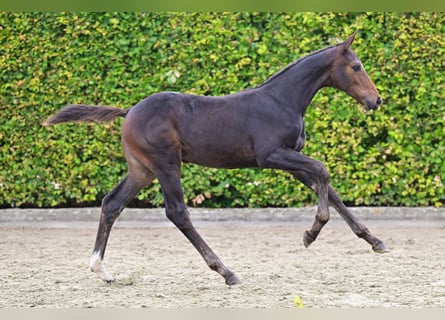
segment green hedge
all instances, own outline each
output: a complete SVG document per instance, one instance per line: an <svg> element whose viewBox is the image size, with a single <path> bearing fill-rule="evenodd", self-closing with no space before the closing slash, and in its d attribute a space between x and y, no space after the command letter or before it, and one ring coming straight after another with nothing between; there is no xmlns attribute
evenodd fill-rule
<svg viewBox="0 0 445 320"><path fill-rule="evenodd" d="M103 104L128 108L148 95L165 90L211 95L224 95L257 85L291 62L313 51L335 43L357 29L358 35L353 46L384 99L383 107L374 113L365 113L347 94L331 89L324 89L317 94L305 117L308 137L304 153L324 162L331 174L332 183L349 205L392 205L396 206L443 205L445 198L444 180L445 172L445 112L445 13L0 13L0 207L99 205L102 198L127 172L120 144L121 120L105 125L69 124L46 128L40 125L47 117L69 103ZM184 164L183 183L188 204L212 207L233 207L298 206L315 203L315 196L284 172L253 170L218 170ZM142 191L133 205L161 206L163 202L158 182Z"/></svg>

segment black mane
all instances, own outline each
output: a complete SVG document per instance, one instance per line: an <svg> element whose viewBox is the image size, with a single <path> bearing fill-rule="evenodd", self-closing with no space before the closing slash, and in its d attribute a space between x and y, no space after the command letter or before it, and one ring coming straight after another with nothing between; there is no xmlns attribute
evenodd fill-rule
<svg viewBox="0 0 445 320"><path fill-rule="evenodd" d="M256 86L255 88L259 88L269 83L277 78L293 67L305 60L313 56L324 52L333 48L336 48L339 44L331 46L312 52L307 55L302 57L295 61L291 63L271 76L266 80L262 83Z"/></svg>

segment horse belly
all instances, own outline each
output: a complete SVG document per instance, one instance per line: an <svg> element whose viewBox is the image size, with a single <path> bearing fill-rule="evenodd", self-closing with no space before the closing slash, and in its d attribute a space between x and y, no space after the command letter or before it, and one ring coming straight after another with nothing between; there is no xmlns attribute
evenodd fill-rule
<svg viewBox="0 0 445 320"><path fill-rule="evenodd" d="M243 139L228 139L227 135L220 136L213 141L211 141L209 135L202 140L198 139L189 143L183 143L182 156L183 162L192 163L209 167L220 168L235 168L256 167L257 165L253 150L248 141L243 141Z"/></svg>

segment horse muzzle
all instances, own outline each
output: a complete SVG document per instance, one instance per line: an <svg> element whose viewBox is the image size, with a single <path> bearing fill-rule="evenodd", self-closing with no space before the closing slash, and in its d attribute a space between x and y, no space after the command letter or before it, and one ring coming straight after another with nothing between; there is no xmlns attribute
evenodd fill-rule
<svg viewBox="0 0 445 320"><path fill-rule="evenodd" d="M377 110L380 105L382 104L382 100L380 96L378 96L375 100L367 99L365 99L365 106L366 110Z"/></svg>

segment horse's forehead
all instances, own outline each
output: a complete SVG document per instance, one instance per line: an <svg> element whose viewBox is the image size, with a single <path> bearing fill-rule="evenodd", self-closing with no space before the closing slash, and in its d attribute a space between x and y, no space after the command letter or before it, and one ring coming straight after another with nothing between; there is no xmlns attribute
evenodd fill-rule
<svg viewBox="0 0 445 320"><path fill-rule="evenodd" d="M353 51L349 49L344 54L336 56L338 57L337 58L346 63L355 62L361 62L359 58Z"/></svg>
<svg viewBox="0 0 445 320"><path fill-rule="evenodd" d="M360 61L359 57L351 50L348 50L347 54L349 59L353 61Z"/></svg>

